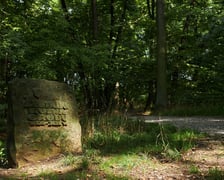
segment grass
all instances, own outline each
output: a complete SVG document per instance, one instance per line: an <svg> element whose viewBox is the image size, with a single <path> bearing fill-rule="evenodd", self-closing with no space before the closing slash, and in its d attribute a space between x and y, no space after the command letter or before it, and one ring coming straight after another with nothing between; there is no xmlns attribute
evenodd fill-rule
<svg viewBox="0 0 224 180"><path fill-rule="evenodd" d="M69 172L65 174L61 175L56 174L51 172L47 173L43 173L38 176L38 178L43 179L57 180L60 179L71 180L78 179L82 180L87 179L85 180L91 179L98 180L102 180L102 178L109 180L128 180L128 178L120 176L112 175L111 174L109 175L105 174L101 176L99 176L99 172L94 172L83 170L85 171L75 171Z"/></svg>
<svg viewBox="0 0 224 180"><path fill-rule="evenodd" d="M100 164L99 168L105 172L109 174L111 174L115 171L119 174L124 176L130 179L130 171L133 172L134 172L136 168L140 167L143 168L154 167L156 166L153 162L150 157L144 154L138 154L132 153L134 154L125 154L113 155L112 157L108 157L104 159L102 163Z"/></svg>
<svg viewBox="0 0 224 180"><path fill-rule="evenodd" d="M224 178L224 171L223 171L220 169L216 167L212 168L210 168L207 176L206 177L207 180L223 180Z"/></svg>
<svg viewBox="0 0 224 180"><path fill-rule="evenodd" d="M63 175L64 179L76 178L83 179L102 179L103 176L106 179L130 179L129 172L138 167L145 168L149 166L153 168L156 166L151 157L155 157L164 158L170 161L181 159L181 154L190 148L194 147L196 138L201 138L202 135L190 130L179 130L173 126L169 125L162 125L155 123L148 124L138 120L135 121L127 119L121 119L121 117L114 118L114 116L110 119L108 116L102 127L99 123L96 127L94 134L91 138L84 138L83 146L84 152L83 156L77 160L71 155L64 156L63 165L71 165L78 162L79 166L75 171L67 173ZM40 174L39 177L54 179L60 178L60 175L52 174L50 173ZM93 167L96 168L93 173ZM102 119L100 119L101 123Z"/></svg>
<svg viewBox="0 0 224 180"><path fill-rule="evenodd" d="M200 174L200 170L199 170L198 166L194 165L191 165L189 168L189 173L192 174L198 174L196 175Z"/></svg>
<svg viewBox="0 0 224 180"><path fill-rule="evenodd" d="M136 167L146 168L150 166L152 169L158 165L154 163L153 158L164 159L171 162L180 160L183 153L189 149L194 147L197 140L203 137L203 135L188 129L180 130L170 124L163 125L156 123L146 123L138 119L134 121L133 120L124 118L120 116L114 116L100 117L95 125L95 132L91 138L83 137L83 155L78 157L71 154L66 154L61 162L63 166L74 166L74 170L61 174L56 174L55 172L45 171L41 172L37 177L48 179L103 179L130 179L129 172L133 170L134 171ZM210 169L207 178L218 177L223 177L223 172L218 169ZM194 174L200 173L198 167L193 165L189 169L189 173ZM0 145L0 150L5 148Z"/></svg>
<svg viewBox="0 0 224 180"><path fill-rule="evenodd" d="M202 136L201 134L198 134L190 130L180 130L170 125L162 125L155 123L150 123L150 124L139 121L138 123L129 121L127 125L120 132L119 128L115 128L111 127L109 132L96 131L93 137L88 139L85 143L86 148L90 149L94 149L98 150L102 154L109 154L132 153L141 153L143 152L149 154L163 154L175 159L179 156L181 152L193 147L196 139ZM129 129L131 123L135 123L136 129L134 133L133 126L131 130Z"/></svg>
<svg viewBox="0 0 224 180"><path fill-rule="evenodd" d="M65 154L63 159L60 161L62 161L62 165L65 166L71 166L76 164L80 162L81 160L79 159L82 159L78 156L76 156L70 153L66 154Z"/></svg>

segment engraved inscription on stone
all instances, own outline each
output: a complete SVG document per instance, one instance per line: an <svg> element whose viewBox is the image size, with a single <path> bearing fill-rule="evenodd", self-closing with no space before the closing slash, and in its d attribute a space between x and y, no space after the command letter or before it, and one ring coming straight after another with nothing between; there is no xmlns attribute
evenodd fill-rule
<svg viewBox="0 0 224 180"><path fill-rule="evenodd" d="M7 130L8 134L7 143L8 161L9 167L20 167L42 161L48 160L51 158L57 157L63 153L78 153L82 152L81 137L81 128L77 112L78 112L73 91L66 84L53 81L34 79L16 79L9 82L8 98L9 96L8 115L8 125Z"/></svg>
<svg viewBox="0 0 224 180"><path fill-rule="evenodd" d="M33 100L24 100L24 108L26 112L26 117L28 122L30 126L67 126L66 121L66 114L68 110L68 109L65 103L54 101Z"/></svg>

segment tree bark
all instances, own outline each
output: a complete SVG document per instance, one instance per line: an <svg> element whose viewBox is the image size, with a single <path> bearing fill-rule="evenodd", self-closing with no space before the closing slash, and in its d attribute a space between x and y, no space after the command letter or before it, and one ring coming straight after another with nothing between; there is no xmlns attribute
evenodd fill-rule
<svg viewBox="0 0 224 180"><path fill-rule="evenodd" d="M157 0L156 5L156 12L157 32L157 77L157 85L156 100L156 104L157 108L164 108L166 107L168 103L167 92L167 76L166 57L166 39L165 20L165 7L164 9L165 4L164 0Z"/></svg>

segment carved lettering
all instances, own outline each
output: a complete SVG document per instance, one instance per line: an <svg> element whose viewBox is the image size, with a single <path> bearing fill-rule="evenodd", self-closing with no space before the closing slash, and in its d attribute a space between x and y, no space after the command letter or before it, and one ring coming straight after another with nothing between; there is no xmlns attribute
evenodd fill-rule
<svg viewBox="0 0 224 180"><path fill-rule="evenodd" d="M63 102L59 101L49 101L36 99L32 100L28 99L28 97L25 97L24 100L24 109L26 110L27 114L27 119L30 126L50 126L48 127L55 126L66 126L66 114L68 109L67 105Z"/></svg>

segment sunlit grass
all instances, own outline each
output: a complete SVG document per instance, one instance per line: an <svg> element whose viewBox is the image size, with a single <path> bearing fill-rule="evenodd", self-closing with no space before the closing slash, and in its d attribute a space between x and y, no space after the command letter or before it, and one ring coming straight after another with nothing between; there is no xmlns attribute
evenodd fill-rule
<svg viewBox="0 0 224 180"><path fill-rule="evenodd" d="M76 156L70 153L69 154L65 154L61 161L61 164L64 166L68 166L75 165L81 162L81 157L80 156Z"/></svg>
<svg viewBox="0 0 224 180"><path fill-rule="evenodd" d="M143 167L141 168L150 166L154 168L156 166L153 162L149 156L142 154L137 154L131 153L133 154L123 154L115 155L104 158L103 162L99 165L99 168L109 174L116 172L116 173L124 176L127 177L130 175L130 171L135 171L135 168L141 167Z"/></svg>
<svg viewBox="0 0 224 180"><path fill-rule="evenodd" d="M110 130L106 131L105 132L105 128L102 132L100 129L96 130L94 136L88 139L85 143L85 147L88 149L95 149L99 151L102 155L115 154L140 153L144 153L153 155L158 154L166 156L172 159L177 159L181 157L181 153L195 146L195 141L203 136L203 135L195 132L191 130L180 130L173 126L168 124L164 125L156 123L146 123L139 120L135 121L127 119L125 124L122 125L122 131L120 131L121 128L118 128L118 124L116 124L116 129L113 125L113 123L110 124Z"/></svg>

